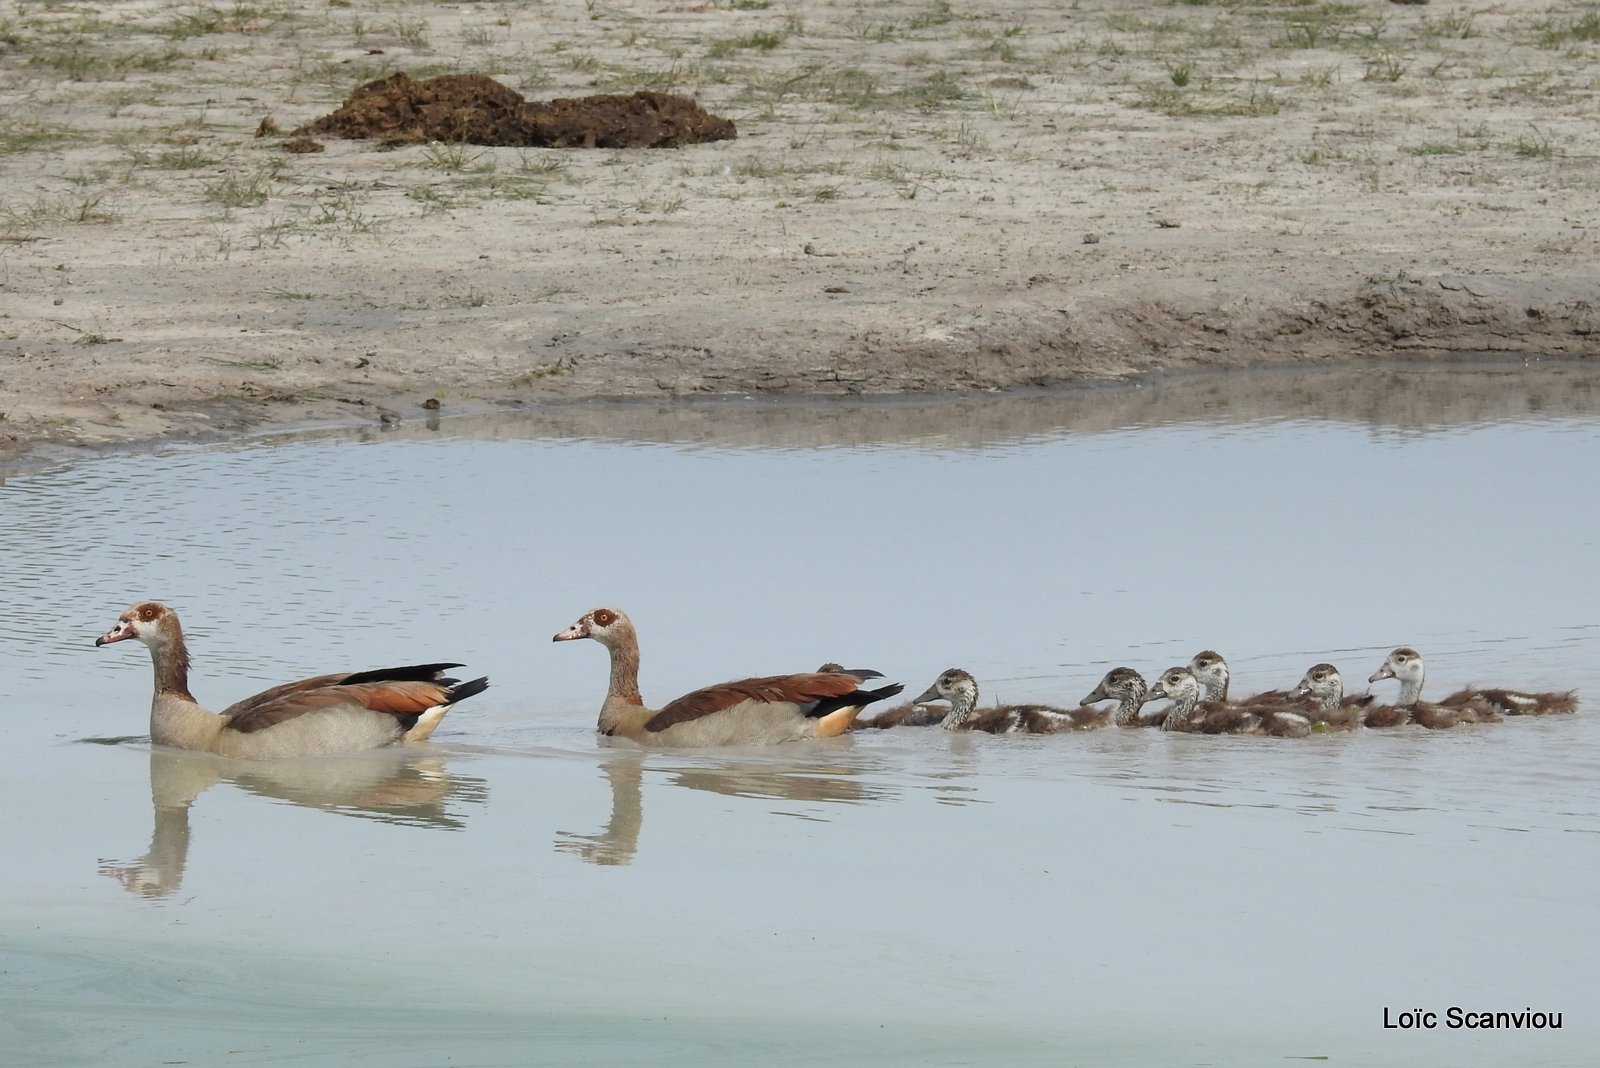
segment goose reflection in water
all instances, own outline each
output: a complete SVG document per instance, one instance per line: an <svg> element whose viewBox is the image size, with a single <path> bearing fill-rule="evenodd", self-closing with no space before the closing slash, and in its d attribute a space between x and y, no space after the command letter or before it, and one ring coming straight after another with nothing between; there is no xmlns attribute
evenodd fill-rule
<svg viewBox="0 0 1600 1068"><path fill-rule="evenodd" d="M434 750L395 749L346 756L277 762L245 762L180 750L157 749L150 752L150 777L154 822L148 853L131 861L101 859L98 873L118 880L128 891L148 899L166 898L180 889L190 854L189 809L202 792L223 781L262 797L329 812L409 826L454 830L464 827L468 807L485 805L488 792L484 779L450 774L444 755Z"/></svg>
<svg viewBox="0 0 1600 1068"><path fill-rule="evenodd" d="M880 782L869 782L864 776L869 768L830 761L814 765L776 764L753 759L687 766L663 766L650 769L664 773L671 785L744 798L854 804L892 799L896 792ZM657 764L661 755L631 749L614 751L606 756L600 768L610 786L612 798L611 814L603 829L594 835L558 830L554 849L591 863L603 865L629 865L637 852L643 819L643 774L647 760ZM812 813L807 818L820 819Z"/></svg>

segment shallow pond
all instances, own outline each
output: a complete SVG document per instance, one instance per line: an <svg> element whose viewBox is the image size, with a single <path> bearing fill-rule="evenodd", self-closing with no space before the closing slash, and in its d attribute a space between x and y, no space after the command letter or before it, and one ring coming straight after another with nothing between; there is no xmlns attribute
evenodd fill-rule
<svg viewBox="0 0 1600 1068"><path fill-rule="evenodd" d="M11 595L0 621L0 734L12 753L0 839L11 870L0 891L0 1060L20 1064L1144 1064L1581 1065L1594 1060L1600 856L1600 626L1594 462L1600 454L1600 371L1558 364L1242 374L1043 395L928 401L594 405L120 455L10 475L0 488L0 550ZM1207 646L1227 653L1241 691L1292 684L1312 661L1332 659L1359 685L1397 643L1425 652L1434 696L1467 682L1584 690L1584 713L1431 733L1415 728L1288 741L1119 731L1014 739L906 729L756 752L646 752L598 743L592 728L607 674L603 649L550 636L601 603L626 608L640 628L647 701L736 675L807 669L828 659L874 666L917 691L952 664L971 669L990 698L1076 703L1116 663L1153 674ZM151 749L145 739L150 663L137 645L91 646L129 602L150 596L183 612L200 699L217 708L270 683L336 668L459 658L494 686L451 713L430 746L336 760L255 766ZM1447 1008L1562 1012L1561 1030L1477 1031L1444 1027ZM1386 1030L1383 1015L1421 1007L1442 1014L1435 1030Z"/></svg>

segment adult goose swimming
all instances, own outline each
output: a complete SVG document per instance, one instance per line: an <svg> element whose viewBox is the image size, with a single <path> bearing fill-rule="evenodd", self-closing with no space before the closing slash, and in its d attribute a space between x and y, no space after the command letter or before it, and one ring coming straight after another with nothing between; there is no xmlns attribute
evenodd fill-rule
<svg viewBox="0 0 1600 1068"><path fill-rule="evenodd" d="M638 688L639 646L634 624L618 609L596 608L553 637L554 642L592 638L607 648L610 659L610 680L597 725L602 735L624 737L643 744L689 747L760 745L808 738L836 736L847 731L862 708L901 692L903 685L893 684L870 690L861 689L862 678L843 672L814 672L737 680L695 690L656 710L645 705Z"/></svg>
<svg viewBox="0 0 1600 1068"><path fill-rule="evenodd" d="M149 649L155 673L150 723L151 739L156 744L244 759L267 759L352 752L427 739L453 704L487 689L487 677L466 682L444 677L444 672L461 664L439 663L323 675L273 687L215 713L201 706L187 688L190 660L178 614L164 604L148 601L135 604L121 614L117 624L95 641L96 647L136 638Z"/></svg>

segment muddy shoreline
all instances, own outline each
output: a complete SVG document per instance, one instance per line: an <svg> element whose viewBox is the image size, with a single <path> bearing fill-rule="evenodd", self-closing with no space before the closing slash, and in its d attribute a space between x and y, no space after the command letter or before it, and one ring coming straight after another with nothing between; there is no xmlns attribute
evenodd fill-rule
<svg viewBox="0 0 1600 1068"><path fill-rule="evenodd" d="M1539 12L1088 3L1067 10L1009 2L960 11L939 4L887 3L866 26L856 13L811 3L573 13L515 4L493 12L402 3L403 14L242 6L213 22L141 0L104 14L38 10L10 22L0 92L9 117L0 126L0 459L305 425L395 421L594 398L865 395L1013 389L1128 379L1171 370L1500 357L1584 359L1600 354L1600 261L1590 236L1600 141L1581 74L1598 45L1581 34L1583 5L1557 3ZM483 70L533 98L664 86L738 121L738 139L671 150L537 150L329 141L322 152L294 156L256 132L267 117L287 131L327 113L361 81L396 71Z"/></svg>

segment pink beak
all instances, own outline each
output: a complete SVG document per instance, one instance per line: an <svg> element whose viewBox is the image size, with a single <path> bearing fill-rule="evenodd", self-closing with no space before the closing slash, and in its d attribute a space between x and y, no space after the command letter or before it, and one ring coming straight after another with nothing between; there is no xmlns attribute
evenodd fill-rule
<svg viewBox="0 0 1600 1068"><path fill-rule="evenodd" d="M97 647L135 637L132 627L125 621L120 621L117 625L96 639L94 644Z"/></svg>
<svg viewBox="0 0 1600 1068"><path fill-rule="evenodd" d="M589 636L587 628L581 623L576 623L553 636L552 641L566 641L584 638Z"/></svg>

